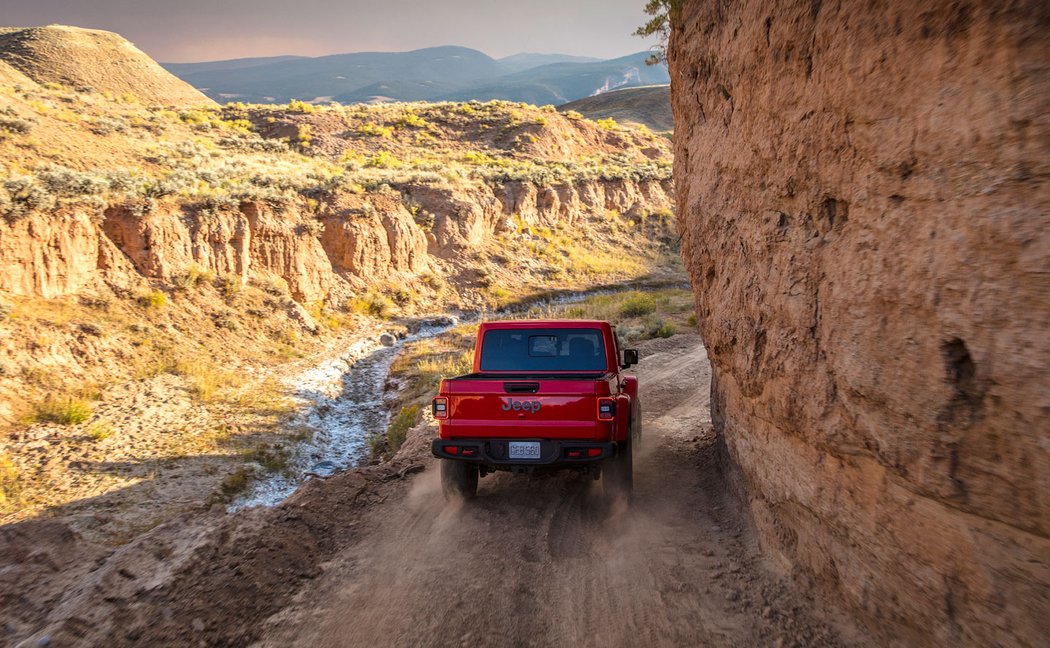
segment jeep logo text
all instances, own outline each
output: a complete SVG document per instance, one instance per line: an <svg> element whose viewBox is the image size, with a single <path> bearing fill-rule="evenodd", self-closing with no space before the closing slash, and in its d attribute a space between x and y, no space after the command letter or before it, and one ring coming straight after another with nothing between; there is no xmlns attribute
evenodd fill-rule
<svg viewBox="0 0 1050 648"><path fill-rule="evenodd" d="M509 398L504 401L502 405L502 411L530 411L534 413L538 412L541 408L541 403L538 401L520 401Z"/></svg>

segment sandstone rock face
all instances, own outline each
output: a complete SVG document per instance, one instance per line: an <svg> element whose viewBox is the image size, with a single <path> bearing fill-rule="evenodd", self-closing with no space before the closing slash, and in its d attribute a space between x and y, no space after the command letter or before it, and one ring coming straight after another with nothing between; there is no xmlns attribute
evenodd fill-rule
<svg viewBox="0 0 1050 648"><path fill-rule="evenodd" d="M55 297L74 293L95 281L126 285L145 278L170 283L194 268L249 281L255 274L282 278L300 304L348 295L369 281L411 277L431 268L431 256L454 260L464 251L484 246L516 215L526 224L566 227L585 211L656 212L671 208L670 182L597 181L546 187L525 183L447 188L412 186L398 191L365 195L348 194L334 197L317 216L293 204L277 207L255 201L220 209L194 209L170 205L109 207L101 218L93 220L82 213L39 214L13 221L0 220L0 293ZM404 206L408 201L434 218L430 232L425 231Z"/></svg>
<svg viewBox="0 0 1050 648"><path fill-rule="evenodd" d="M47 297L53 297L77 291L95 281L100 259L98 229L85 214L77 212L58 216L32 215L0 228L0 290L16 294L35 294Z"/></svg>
<svg viewBox="0 0 1050 648"><path fill-rule="evenodd" d="M284 279L287 283L293 298L301 303L322 301L327 297L332 284L332 266L309 221L290 211L275 212L263 203L246 203L240 206L251 228L250 253L255 269L271 273Z"/></svg>
<svg viewBox="0 0 1050 648"><path fill-rule="evenodd" d="M552 227L569 226L584 211L597 212L612 210L626 214L636 212L655 212L671 209L672 182L589 181L551 186L540 186L525 182L514 182L465 190L438 189L427 187L410 189L408 196L435 217L433 231L434 239L429 250L431 254L446 257L454 255L460 249L479 245L505 226L509 216L517 216L526 224Z"/></svg>
<svg viewBox="0 0 1050 648"><path fill-rule="evenodd" d="M686 0L675 20L669 51L675 121L675 182L685 261L693 280L702 332L714 366L713 413L768 552L834 601L845 601L884 641L934 645L1037 645L1050 635L1050 215L1050 44L1046 3L1020 2L1005 10L990 2L862 3L800 1L719 3Z"/></svg>
<svg viewBox="0 0 1050 648"><path fill-rule="evenodd" d="M246 280L250 261L248 219L238 211L228 211L204 215L172 209L140 214L131 209L120 207L108 210L102 225L103 231L124 253L143 276L169 281L193 266L223 274L234 274Z"/></svg>

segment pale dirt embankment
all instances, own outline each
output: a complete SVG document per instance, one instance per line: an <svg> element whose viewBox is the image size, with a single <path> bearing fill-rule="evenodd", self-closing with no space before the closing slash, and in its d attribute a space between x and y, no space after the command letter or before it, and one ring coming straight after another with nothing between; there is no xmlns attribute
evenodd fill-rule
<svg viewBox="0 0 1050 648"><path fill-rule="evenodd" d="M529 480L501 474L484 479L476 502L458 508L444 503L427 441L433 431L421 425L393 462L310 482L281 506L167 524L98 561L63 566L60 586L47 598L40 587L58 572L50 562L71 551L41 525L27 524L15 530L26 535L20 574L6 572L4 587L19 586L28 596L22 607L5 600L4 609L21 615L9 637L13 644L48 637L53 645L260 645L361 646L410 645L853 645L857 638L833 628L789 583L772 575L758 552L753 534L725 489L707 407L709 364L696 335L640 343L646 442L636 461L636 497L631 507L603 505L597 483L566 475Z"/></svg>

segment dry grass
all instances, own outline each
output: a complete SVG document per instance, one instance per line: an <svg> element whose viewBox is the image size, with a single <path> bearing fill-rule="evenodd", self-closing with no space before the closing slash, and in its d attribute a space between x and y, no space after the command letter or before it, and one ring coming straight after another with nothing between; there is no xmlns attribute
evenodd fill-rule
<svg viewBox="0 0 1050 648"><path fill-rule="evenodd" d="M92 416L92 408L89 402L80 398L69 396L50 396L35 407L34 420L38 422L48 422L63 425L76 425L86 421Z"/></svg>
<svg viewBox="0 0 1050 648"><path fill-rule="evenodd" d="M402 407L429 407L429 402L441 379L471 372L473 360L473 344L477 330L477 325L464 325L455 328L441 336L407 343L391 367L391 376L405 381L405 387L399 396L399 401Z"/></svg>
<svg viewBox="0 0 1050 648"><path fill-rule="evenodd" d="M385 435L372 435L366 440L372 458L390 458L398 451L405 441L408 433L420 421L420 405L407 405L401 407L397 414L392 418Z"/></svg>
<svg viewBox="0 0 1050 648"><path fill-rule="evenodd" d="M20 472L17 466L6 453L0 452L0 513L9 511L16 507L20 497L21 485Z"/></svg>
<svg viewBox="0 0 1050 648"><path fill-rule="evenodd" d="M333 192L353 193L385 185L423 184L441 186L514 181L548 185L587 180L664 180L670 178L670 154L666 141L648 131L575 119L536 107L506 102L317 106L300 102L286 106L253 106L237 104L178 112L67 89L42 87L30 89L5 88L12 104L4 116L0 153L9 163L0 182L0 214L14 221L33 211L76 205L100 214L106 206L166 201L181 204L234 205L243 200L308 201ZM657 147L668 152L666 159L651 160L640 152ZM39 132L50 133L46 141L32 138Z"/></svg>
<svg viewBox="0 0 1050 648"><path fill-rule="evenodd" d="M206 360L198 359L194 360L183 360L176 362L173 373L189 379L191 393L200 401L206 402L215 400L225 389L238 384L238 376L233 372L221 369L214 364Z"/></svg>

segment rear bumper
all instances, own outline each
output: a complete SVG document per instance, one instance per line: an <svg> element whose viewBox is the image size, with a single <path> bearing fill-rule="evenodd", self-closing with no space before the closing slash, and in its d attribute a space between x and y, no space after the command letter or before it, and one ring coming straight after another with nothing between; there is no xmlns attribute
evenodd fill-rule
<svg viewBox="0 0 1050 648"><path fill-rule="evenodd" d="M432 442L432 452L435 457L503 467L576 465L596 463L613 457L616 453L616 444L612 442L607 443L586 441L532 439L513 438L515 439L438 439ZM540 446L540 456L535 459L510 459L508 450L510 442L538 442ZM448 448L456 448L457 452L450 452ZM589 451L599 453L589 457Z"/></svg>

